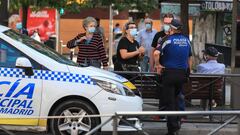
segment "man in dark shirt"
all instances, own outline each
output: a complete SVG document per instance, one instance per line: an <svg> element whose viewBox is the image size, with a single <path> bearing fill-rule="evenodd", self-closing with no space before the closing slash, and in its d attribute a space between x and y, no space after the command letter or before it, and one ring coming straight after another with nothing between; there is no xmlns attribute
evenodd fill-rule
<svg viewBox="0 0 240 135"><path fill-rule="evenodd" d="M164 15L163 18L163 24L162 31L156 33L152 42L152 52L151 50L152 57L150 57L150 72L153 72L154 70L154 58L153 54L156 49L158 43L161 42L161 41L165 36L169 34L168 32L170 27L169 25L174 17L173 14L169 14L171 13Z"/></svg>

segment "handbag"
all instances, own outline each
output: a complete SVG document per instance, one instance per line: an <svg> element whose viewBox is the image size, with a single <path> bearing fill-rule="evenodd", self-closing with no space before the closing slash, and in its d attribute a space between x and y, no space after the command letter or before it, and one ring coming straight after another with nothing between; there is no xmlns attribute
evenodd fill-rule
<svg viewBox="0 0 240 135"><path fill-rule="evenodd" d="M138 67L138 65L126 64L121 64L122 70L125 71L138 71L136 72L140 71Z"/></svg>

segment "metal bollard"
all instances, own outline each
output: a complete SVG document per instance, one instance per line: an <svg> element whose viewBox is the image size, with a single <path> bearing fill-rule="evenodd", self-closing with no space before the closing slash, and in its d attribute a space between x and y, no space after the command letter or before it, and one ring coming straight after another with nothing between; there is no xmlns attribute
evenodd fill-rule
<svg viewBox="0 0 240 135"><path fill-rule="evenodd" d="M114 116L113 117L113 131L112 135L117 135L118 134L117 129L118 123L118 119L116 115Z"/></svg>

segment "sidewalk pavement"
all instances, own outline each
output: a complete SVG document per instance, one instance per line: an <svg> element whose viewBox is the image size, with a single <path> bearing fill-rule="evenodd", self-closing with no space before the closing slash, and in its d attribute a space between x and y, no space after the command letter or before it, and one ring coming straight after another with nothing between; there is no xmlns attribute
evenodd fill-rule
<svg viewBox="0 0 240 135"><path fill-rule="evenodd" d="M219 124L215 124L197 123L184 123L183 125L182 123L181 131L180 129L179 135L206 135L219 126ZM164 122L145 122L143 123L144 125L143 129L147 134L152 135L165 135L167 132L166 123ZM215 134L213 135L238 135L237 130L237 124L231 124L229 125L228 125ZM43 132L43 133L22 132L21 132L13 132L17 135L53 135L49 133L48 134ZM145 134L139 131L140 132L123 132L117 133L120 135L143 135ZM111 132L103 132L98 135L110 135L113 133ZM1 135L7 135L6 133L0 132Z"/></svg>
<svg viewBox="0 0 240 135"><path fill-rule="evenodd" d="M213 130L220 126L220 124L216 124L198 123L183 123L181 129L179 133L179 135L206 135L209 133ZM144 129L147 132L151 135L165 135L167 131L166 124L165 122L144 122ZM229 125L228 125L215 134L216 135L238 135L237 130L237 124L231 124Z"/></svg>

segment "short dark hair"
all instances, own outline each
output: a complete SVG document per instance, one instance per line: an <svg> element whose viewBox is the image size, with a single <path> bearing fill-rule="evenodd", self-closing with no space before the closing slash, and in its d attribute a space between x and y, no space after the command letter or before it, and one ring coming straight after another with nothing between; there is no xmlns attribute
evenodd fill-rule
<svg viewBox="0 0 240 135"><path fill-rule="evenodd" d="M95 17L96 22L97 21L99 21L101 20L97 17Z"/></svg>
<svg viewBox="0 0 240 135"><path fill-rule="evenodd" d="M125 29L128 30L129 29L129 25L132 24L136 25L137 24L133 21L130 21L125 24Z"/></svg>
<svg viewBox="0 0 240 135"><path fill-rule="evenodd" d="M164 15L163 18L173 18L174 20L174 15L172 13L168 13Z"/></svg>

